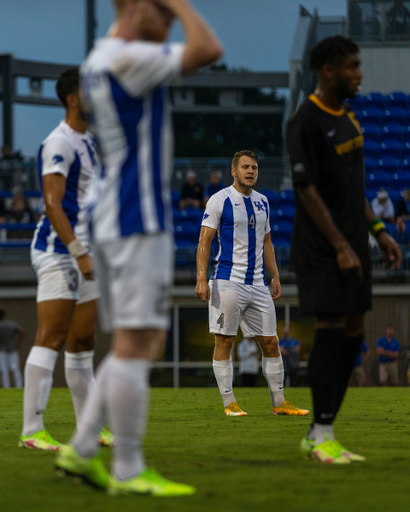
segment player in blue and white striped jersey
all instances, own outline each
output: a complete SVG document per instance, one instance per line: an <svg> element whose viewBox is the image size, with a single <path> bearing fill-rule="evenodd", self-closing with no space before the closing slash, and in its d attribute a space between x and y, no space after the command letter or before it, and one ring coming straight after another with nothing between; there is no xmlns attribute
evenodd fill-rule
<svg viewBox="0 0 410 512"><path fill-rule="evenodd" d="M258 174L257 155L246 149L235 154L232 163L233 185L215 194L207 204L203 219L197 255L197 274L196 297L209 302L209 316L210 332L215 334L215 348L213 362L214 372L223 401L226 416L246 416L236 402L232 389L233 371L231 352L239 325L245 338L256 337L262 351L262 369L271 393L272 415L306 415L309 411L297 408L284 399L283 392L284 371L282 358L278 345L275 308L272 300L281 297L281 286L270 234L269 207L266 197L253 190ZM216 235L218 245L214 269L208 284L207 271L211 245ZM270 275L273 292L271 296L265 278L265 265Z"/></svg>
<svg viewBox="0 0 410 512"><path fill-rule="evenodd" d="M89 248L86 208L91 187L94 180L98 165L93 138L86 130L86 123L79 99L79 69L71 69L61 74L56 87L57 93L66 110L66 117L44 141L39 151L38 166L45 208L35 232L31 248L31 260L38 279L37 301L38 327L35 345L31 350L25 368L24 417L23 429L20 446L37 449L59 450L61 445L51 437L44 427L43 416L51 389L53 372L59 352L66 342L65 365L66 380L71 393L78 423L88 389L93 380L93 355L96 312L96 300L99 294L93 274L93 268Z"/></svg>

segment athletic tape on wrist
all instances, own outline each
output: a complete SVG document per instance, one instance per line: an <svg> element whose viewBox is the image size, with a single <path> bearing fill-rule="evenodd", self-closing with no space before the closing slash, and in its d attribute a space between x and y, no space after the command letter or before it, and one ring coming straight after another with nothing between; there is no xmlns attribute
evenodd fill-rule
<svg viewBox="0 0 410 512"><path fill-rule="evenodd" d="M78 239L74 239L74 240L70 242L67 246L67 248L71 255L72 256L77 259L82 256L86 254L87 254L88 251Z"/></svg>
<svg viewBox="0 0 410 512"><path fill-rule="evenodd" d="M380 232L383 230L387 229L386 228L385 224L379 219L376 219L374 220L368 224L368 229L371 234L371 235L375 236Z"/></svg>

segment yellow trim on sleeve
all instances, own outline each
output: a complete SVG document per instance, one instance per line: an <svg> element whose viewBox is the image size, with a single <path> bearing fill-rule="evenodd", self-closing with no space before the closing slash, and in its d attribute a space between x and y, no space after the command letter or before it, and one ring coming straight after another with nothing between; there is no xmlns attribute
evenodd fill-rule
<svg viewBox="0 0 410 512"><path fill-rule="evenodd" d="M309 96L309 100L316 104L319 108L328 113L334 116L340 116L344 115L345 111L344 107L336 111L325 106L319 99L316 95L312 94Z"/></svg>

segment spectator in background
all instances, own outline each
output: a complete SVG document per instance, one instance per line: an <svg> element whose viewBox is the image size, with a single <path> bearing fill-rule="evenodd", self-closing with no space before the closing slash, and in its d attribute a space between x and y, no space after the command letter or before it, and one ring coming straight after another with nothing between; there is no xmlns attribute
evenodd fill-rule
<svg viewBox="0 0 410 512"><path fill-rule="evenodd" d="M181 197L179 205L180 209L182 210L188 207L192 207L198 209L202 209L203 199L203 188L201 184L197 180L197 174L191 170L186 173L186 180L181 190Z"/></svg>
<svg viewBox="0 0 410 512"><path fill-rule="evenodd" d="M0 310L0 369L2 380L2 388L10 388L10 372L12 373L14 386L17 388L23 388L23 383L22 374L20 368L20 361L19 354L17 350L23 341L25 334L24 329L16 322L5 319L6 315L6 310Z"/></svg>
<svg viewBox="0 0 410 512"><path fill-rule="evenodd" d="M395 221L394 207L392 202L388 195L387 191L381 188L378 193L376 198L373 199L371 203L371 207L375 215L382 220L389 223L394 223Z"/></svg>
<svg viewBox="0 0 410 512"><path fill-rule="evenodd" d="M376 350L379 357L379 381L382 386L397 386L399 381L398 374L398 358L400 349L400 345L398 340L394 338L395 330L393 325L388 325L386 328L386 335L377 341Z"/></svg>
<svg viewBox="0 0 410 512"><path fill-rule="evenodd" d="M10 223L29 223L34 221L33 213L32 212L28 200L24 198L23 191L22 187L17 186L12 189L13 195L11 206L8 213Z"/></svg>
<svg viewBox="0 0 410 512"><path fill-rule="evenodd" d="M291 333L291 329L289 325L285 325L282 330L283 337L279 341L279 348L282 355L285 372L285 382L286 386L296 387L298 384L299 362L300 342L296 339L292 338Z"/></svg>
<svg viewBox="0 0 410 512"><path fill-rule="evenodd" d="M240 362L239 371L241 378L243 387L254 387L256 383L257 377L259 370L259 349L253 338L244 338L239 344L237 350L237 355Z"/></svg>
<svg viewBox="0 0 410 512"><path fill-rule="evenodd" d="M396 209L396 217L397 231L402 232L406 231L406 226L405 221L410 220L410 190L406 189L402 191L402 198L397 202Z"/></svg>
<svg viewBox="0 0 410 512"><path fill-rule="evenodd" d="M366 373L364 367L370 356L370 351L368 346L363 339L362 345L361 343L360 351L358 355L356 360L355 367L352 373L351 382L354 386L357 382L357 386L362 387L366 386Z"/></svg>
<svg viewBox="0 0 410 512"><path fill-rule="evenodd" d="M223 189L227 187L222 181L222 176L220 171L212 171L209 176L209 183L205 189L204 200L204 208L206 204L211 196Z"/></svg>

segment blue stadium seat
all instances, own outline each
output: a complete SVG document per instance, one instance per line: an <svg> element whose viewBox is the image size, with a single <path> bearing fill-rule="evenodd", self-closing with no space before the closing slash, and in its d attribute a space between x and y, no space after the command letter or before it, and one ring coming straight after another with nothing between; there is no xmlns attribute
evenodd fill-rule
<svg viewBox="0 0 410 512"><path fill-rule="evenodd" d="M402 126L401 124L395 123L386 123L386 124L382 129L382 136L383 140L387 140L388 139L402 141L405 136L407 132L407 131L406 127Z"/></svg>
<svg viewBox="0 0 410 512"><path fill-rule="evenodd" d="M369 157L365 157L365 170L369 172L373 170L378 169L379 165L377 160L373 158Z"/></svg>
<svg viewBox="0 0 410 512"><path fill-rule="evenodd" d="M287 239L273 237L272 242L275 248L281 247L290 247L291 245L291 241Z"/></svg>
<svg viewBox="0 0 410 512"><path fill-rule="evenodd" d="M199 235L199 231L197 226L192 223L188 221L182 221L175 225L174 230L175 240L178 241L185 240L190 242L193 244L198 243Z"/></svg>
<svg viewBox="0 0 410 512"><path fill-rule="evenodd" d="M402 198L402 191L393 189L388 189L387 191L390 199L391 199L394 205L396 204L398 200Z"/></svg>
<svg viewBox="0 0 410 512"><path fill-rule="evenodd" d="M379 125L384 123L386 115L384 110L378 108L371 107L364 109L362 112L363 120L370 123L374 123Z"/></svg>
<svg viewBox="0 0 410 512"><path fill-rule="evenodd" d="M406 169L410 169L410 154L405 154L403 159L400 160L400 168Z"/></svg>
<svg viewBox="0 0 410 512"><path fill-rule="evenodd" d="M264 189L260 189L259 192L264 195L265 195L268 200L270 208L275 208L277 205L279 201L279 193L270 189L266 188Z"/></svg>
<svg viewBox="0 0 410 512"><path fill-rule="evenodd" d="M172 190L171 193L172 205L173 209L178 209L179 207L180 195L180 191L176 190Z"/></svg>
<svg viewBox="0 0 410 512"><path fill-rule="evenodd" d="M210 158L209 160L209 164L213 166L222 166L220 167L226 166L230 166L231 161L229 159L225 158L218 157L216 158Z"/></svg>
<svg viewBox="0 0 410 512"><path fill-rule="evenodd" d="M390 175L383 171L378 171L371 173L366 173L365 177L366 181L366 189L376 191L383 187L385 188L389 186L390 182Z"/></svg>
<svg viewBox="0 0 410 512"><path fill-rule="evenodd" d="M363 95L362 101L363 109L372 108L370 107L384 109L385 107L385 97L382 93L378 92L371 92L364 96Z"/></svg>
<svg viewBox="0 0 410 512"><path fill-rule="evenodd" d="M399 170L391 175L391 179L390 186L395 189L393 190L398 190L400 191L406 188L410 188L410 171L404 170Z"/></svg>
<svg viewBox="0 0 410 512"><path fill-rule="evenodd" d="M399 168L400 160L397 158L389 156L385 157L378 160L378 166L379 170L382 170L388 172L394 172Z"/></svg>
<svg viewBox="0 0 410 512"><path fill-rule="evenodd" d="M364 145L364 153L366 157L368 156L372 158L377 158L378 156L379 151L380 147L378 143L370 139L365 138Z"/></svg>
<svg viewBox="0 0 410 512"><path fill-rule="evenodd" d="M408 107L407 95L403 92L397 91L398 92L393 92L386 96L386 106L387 108L396 107L407 109Z"/></svg>
<svg viewBox="0 0 410 512"><path fill-rule="evenodd" d="M282 221L277 221L271 224L272 238L274 241L276 238L291 241L293 226L290 222Z"/></svg>
<svg viewBox="0 0 410 512"><path fill-rule="evenodd" d="M404 125L406 124L409 117L408 111L402 108L398 107L393 107L386 110L385 115L386 115L385 122L388 123L398 123Z"/></svg>
<svg viewBox="0 0 410 512"><path fill-rule="evenodd" d="M362 131L365 138L365 140L372 140L376 142L378 142L380 138L380 134L383 133L382 129L376 124L372 123L368 123L364 122L361 126Z"/></svg>
<svg viewBox="0 0 410 512"><path fill-rule="evenodd" d="M288 206L294 206L295 196L294 190L292 189L288 189L286 190L282 190L279 194L279 206L282 208Z"/></svg>
<svg viewBox="0 0 410 512"><path fill-rule="evenodd" d="M189 221L196 224L198 220L202 219L204 212L204 210L196 209L197 208L188 207L180 212L181 220L188 221Z"/></svg>
<svg viewBox="0 0 410 512"><path fill-rule="evenodd" d="M363 113L363 110L356 110L355 113L357 119L361 125L364 123L369 123L372 121L368 121L365 117Z"/></svg>
<svg viewBox="0 0 410 512"><path fill-rule="evenodd" d="M363 98L362 96L358 94L355 99L349 99L348 102L355 112L357 111L361 111L363 108Z"/></svg>
<svg viewBox="0 0 410 512"><path fill-rule="evenodd" d="M380 145L380 154L381 158L383 158L387 156L397 157L398 158L402 156L403 148L404 148L403 144L399 141L391 139L383 139L383 140Z"/></svg>
<svg viewBox="0 0 410 512"><path fill-rule="evenodd" d="M368 201L371 202L377 195L377 191L375 190L366 190L365 193L365 195Z"/></svg>
<svg viewBox="0 0 410 512"><path fill-rule="evenodd" d="M271 221L276 221L283 220L291 222L293 222L293 221L295 214L295 208L293 207L283 207L285 208L275 209L271 210L270 217Z"/></svg>
<svg viewBox="0 0 410 512"><path fill-rule="evenodd" d="M183 167L189 167L191 164L191 162L189 158L176 157L175 159L174 157L174 166Z"/></svg>

